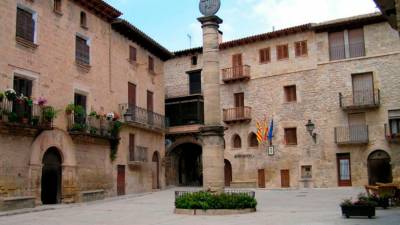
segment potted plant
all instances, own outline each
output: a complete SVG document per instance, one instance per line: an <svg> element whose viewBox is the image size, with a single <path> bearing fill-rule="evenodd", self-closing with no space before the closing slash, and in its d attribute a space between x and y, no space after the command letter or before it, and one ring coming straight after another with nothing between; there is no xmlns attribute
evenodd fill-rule
<svg viewBox="0 0 400 225"><path fill-rule="evenodd" d="M8 122L13 123L14 123L18 122L18 115L14 112L12 112L8 114Z"/></svg>
<svg viewBox="0 0 400 225"><path fill-rule="evenodd" d="M32 127L33 126L38 126L39 125L40 117L38 116L33 116L31 120Z"/></svg>
<svg viewBox="0 0 400 225"><path fill-rule="evenodd" d="M29 116L28 112L24 112L23 115L23 117L21 119L21 123L27 125L29 122Z"/></svg>
<svg viewBox="0 0 400 225"><path fill-rule="evenodd" d="M346 218L350 218L352 216L367 216L365 217L371 218L375 216L375 212L376 202L372 201L367 197L363 194L359 194L358 198L356 201L352 201L352 199L346 199L340 204L342 211L342 215L346 217Z"/></svg>
<svg viewBox="0 0 400 225"><path fill-rule="evenodd" d="M387 209L389 206L389 199L393 197L393 194L386 192L384 192L379 194L373 194L370 198L370 200L376 203L378 207L382 207L383 209Z"/></svg>
<svg viewBox="0 0 400 225"><path fill-rule="evenodd" d="M84 124L78 123L74 123L71 129L69 130L72 132L84 132L86 129L86 125Z"/></svg>
<svg viewBox="0 0 400 225"><path fill-rule="evenodd" d="M71 104L68 104L65 110L65 112L67 115L71 115L74 111L75 110L75 106L72 102Z"/></svg>
<svg viewBox="0 0 400 225"><path fill-rule="evenodd" d="M90 127L89 131L91 135L96 135L98 130L98 129L94 127Z"/></svg>
<svg viewBox="0 0 400 225"><path fill-rule="evenodd" d="M8 101L12 101L16 100L17 96L16 92L14 91L16 90L11 89L7 89L4 94Z"/></svg>
<svg viewBox="0 0 400 225"><path fill-rule="evenodd" d="M40 107L44 107L47 103L47 99L46 99L43 97L39 97L37 101L37 103Z"/></svg>
<svg viewBox="0 0 400 225"><path fill-rule="evenodd" d="M51 126L51 124L56 117L57 117L58 111L54 109L54 108L50 106L45 106L47 107L44 107L42 112L43 114L43 119L44 123L48 126Z"/></svg>

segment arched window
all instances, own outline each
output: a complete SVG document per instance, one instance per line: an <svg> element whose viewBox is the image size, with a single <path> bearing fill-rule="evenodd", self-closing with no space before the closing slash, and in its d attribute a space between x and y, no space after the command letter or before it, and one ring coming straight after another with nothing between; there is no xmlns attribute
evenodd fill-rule
<svg viewBox="0 0 400 225"><path fill-rule="evenodd" d="M252 132L249 134L248 143L249 147L254 147L254 148L258 147L258 143L259 145L256 134Z"/></svg>
<svg viewBox="0 0 400 225"><path fill-rule="evenodd" d="M233 139L233 148L241 148L241 139L239 135L236 134L234 135L232 141Z"/></svg>

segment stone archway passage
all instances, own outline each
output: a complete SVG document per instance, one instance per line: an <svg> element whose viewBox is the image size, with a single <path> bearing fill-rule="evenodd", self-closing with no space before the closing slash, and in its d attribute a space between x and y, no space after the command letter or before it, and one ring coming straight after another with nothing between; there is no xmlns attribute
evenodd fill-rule
<svg viewBox="0 0 400 225"><path fill-rule="evenodd" d="M155 165L155 167L152 176L153 179L152 180L153 184L152 185L153 189L160 189L160 157L158 151L154 152L152 159L152 161Z"/></svg>
<svg viewBox="0 0 400 225"><path fill-rule="evenodd" d="M371 153L368 158L368 167L369 183L370 185L374 185L377 183L391 183L393 179L392 176L391 159L388 153L382 150L378 150Z"/></svg>
<svg viewBox="0 0 400 225"><path fill-rule="evenodd" d="M47 150L43 157L42 163L43 165L42 171L41 188L41 199L43 204L56 204L61 203L61 190L62 168L62 158L59 153L58 149L53 147Z"/></svg>
<svg viewBox="0 0 400 225"><path fill-rule="evenodd" d="M167 181L169 185L190 186L202 186L203 182L203 177L202 170L203 172L202 161L202 147L196 144L190 143L187 143L177 146L168 153L168 159L169 163L166 169L167 171L166 175Z"/></svg>
<svg viewBox="0 0 400 225"><path fill-rule="evenodd" d="M232 166L230 162L230 161L225 159L224 162L225 165L224 166L225 182L225 186L228 187L230 186L233 179L232 178Z"/></svg>

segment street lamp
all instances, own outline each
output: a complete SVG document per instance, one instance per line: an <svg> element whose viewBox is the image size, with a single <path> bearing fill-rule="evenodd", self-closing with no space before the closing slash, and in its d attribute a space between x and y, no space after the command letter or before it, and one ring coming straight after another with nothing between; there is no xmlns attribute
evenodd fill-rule
<svg viewBox="0 0 400 225"><path fill-rule="evenodd" d="M307 121L309 122L305 125L307 130L310 134L310 135L313 139L316 144L316 138L317 134L313 132L315 129L315 124L310 120Z"/></svg>

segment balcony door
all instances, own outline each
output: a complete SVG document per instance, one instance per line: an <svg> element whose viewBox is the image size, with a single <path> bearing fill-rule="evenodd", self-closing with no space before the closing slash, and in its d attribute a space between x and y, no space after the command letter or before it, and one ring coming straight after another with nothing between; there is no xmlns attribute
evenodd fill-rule
<svg viewBox="0 0 400 225"><path fill-rule="evenodd" d="M136 105L136 85L131 83L128 83L128 100L129 108L134 108Z"/></svg>
<svg viewBox="0 0 400 225"><path fill-rule="evenodd" d="M350 142L358 142L365 141L366 138L367 140L368 134L366 128L366 117L365 113L350 113L352 114L348 114L349 134Z"/></svg>
<svg viewBox="0 0 400 225"><path fill-rule="evenodd" d="M358 106L375 104L374 99L374 92L373 77L372 73L366 73L362 74L356 74L352 75L353 91L353 101L354 105Z"/></svg>
<svg viewBox="0 0 400 225"><path fill-rule="evenodd" d="M74 122L78 124L85 124L86 122L86 115L87 109L86 111L87 105L87 96L81 94L75 93L74 98L74 102L75 106L81 106L83 110L83 113L75 113L74 118Z"/></svg>
<svg viewBox="0 0 400 225"><path fill-rule="evenodd" d="M22 95L26 97L31 97L32 95L32 87L33 83L32 80L30 80L22 78L15 76L14 79L14 89L16 92L17 96L21 96ZM19 118L30 118L32 115L32 107L25 103L25 101L21 102L14 101L13 106L13 112L17 114Z"/></svg>
<svg viewBox="0 0 400 225"><path fill-rule="evenodd" d="M148 122L151 126L154 122L153 114L154 108L154 96L153 92L149 91L147 91L147 102L148 118Z"/></svg>
<svg viewBox="0 0 400 225"><path fill-rule="evenodd" d="M338 178L338 186L341 187L348 186L352 186L351 173L351 169L350 154L338 154L337 157Z"/></svg>
<svg viewBox="0 0 400 225"><path fill-rule="evenodd" d="M234 95L235 103L236 119L244 118L244 93L235 93Z"/></svg>
<svg viewBox="0 0 400 225"><path fill-rule="evenodd" d="M240 77L242 74L243 76L243 67L242 58L242 54L236 54L232 56L232 62L233 78Z"/></svg>

